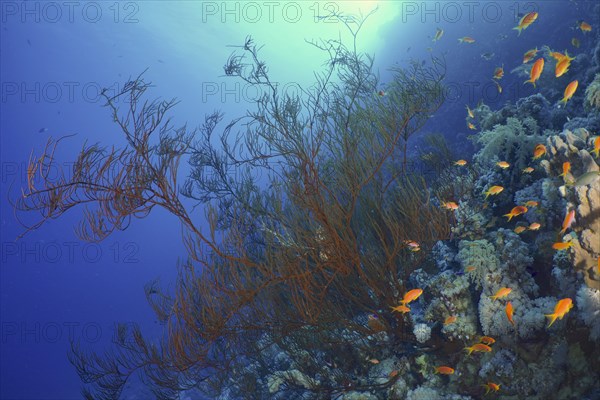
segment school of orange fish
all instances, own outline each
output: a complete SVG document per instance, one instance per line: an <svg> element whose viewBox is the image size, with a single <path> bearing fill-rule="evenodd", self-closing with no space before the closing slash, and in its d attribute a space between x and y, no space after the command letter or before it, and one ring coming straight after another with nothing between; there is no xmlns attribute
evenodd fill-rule
<svg viewBox="0 0 600 400"><path fill-rule="evenodd" d="M572 182L567 176L570 170L570 162L565 162L562 166L562 172L559 176L563 178L566 186L582 186L593 182L600 174L596 172L587 172ZM561 53L552 51L545 45L550 57L556 60L555 73L556 79L567 72L574 57L570 57L567 52ZM548 329L557 319L561 319L573 308L573 301L569 298L563 298L556 303L553 313L544 315L548 318ZM398 306L392 307L393 311L404 314L410 312L408 304L418 299L423 293L422 289L416 288L405 293ZM494 339L484 335L478 342L465 348L469 356L474 352L491 352ZM533 64L530 71L529 78L525 83L530 83L535 87L542 73L545 63L544 57L540 57ZM522 205L516 205L505 216L510 220L528 212L530 208L538 206L536 201L531 200ZM538 12L530 12L521 18L518 25L513 29L517 30L519 35L536 21L538 17ZM560 103L565 104L572 98L578 87L578 81L574 80L567 85ZM575 210L571 210L566 213L559 235L560 238L572 225L575 221ZM567 241L558 241L551 246L555 251L566 251L574 244L572 239ZM539 144L534 147L532 161L538 160L546 155L547 149L543 144ZM491 297L492 301L506 298L511 294L512 288L502 287ZM511 302L507 301L505 307L505 316L513 327L518 321L513 320L514 309ZM534 222L527 226L520 225L514 229L515 233L519 234L527 230L538 230L542 225L538 222ZM504 65L494 69L493 79L500 93L502 89L498 82L504 75ZM484 192L485 200L490 196L499 195L505 188L499 185L493 185ZM477 129L473 122L476 116L467 104L467 127L473 130ZM435 368L435 374L452 375L455 371L452 367L444 365ZM482 385L486 393L500 391L500 384L488 382ZM537 47L526 52L523 57L523 65L529 62L537 55L538 51ZM594 138L592 152L598 159L600 154L600 135ZM451 211L456 211L460 207L455 201L442 202L442 207ZM591 25L581 20L576 26L584 33L592 32ZM420 245L413 240L404 242L411 251L420 251ZM455 323L458 317L454 315L449 315L442 324L447 325ZM457 40L461 43L471 44L476 42L474 38L466 36ZM511 164L506 161L500 161L495 164L500 168L509 169ZM444 30L438 28L433 41L439 41L443 34ZM463 167L468 164L467 160L461 159L454 162L456 166ZM536 170L531 166L522 169L522 173L529 174ZM464 272L471 273L477 269L473 266L467 266ZM579 47L579 40L574 38L572 43L575 47ZM600 275L600 257L597 266Z"/></svg>

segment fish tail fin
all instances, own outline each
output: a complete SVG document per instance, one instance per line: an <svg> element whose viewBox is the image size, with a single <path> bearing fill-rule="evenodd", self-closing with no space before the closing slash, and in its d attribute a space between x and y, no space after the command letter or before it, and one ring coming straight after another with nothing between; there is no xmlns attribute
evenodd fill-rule
<svg viewBox="0 0 600 400"><path fill-rule="evenodd" d="M520 26L516 26L518 27L514 27L513 30L517 30L518 31L518 35L519 37L521 33L523 28Z"/></svg>
<svg viewBox="0 0 600 400"><path fill-rule="evenodd" d="M508 217L508 221L506 222L508 222L512 219L513 215L514 214L508 213L510 214L505 214L504 216Z"/></svg>
<svg viewBox="0 0 600 400"><path fill-rule="evenodd" d="M472 347L465 347L464 350L467 351L468 351L468 356L470 356L471 355L473 351Z"/></svg>
<svg viewBox="0 0 600 400"><path fill-rule="evenodd" d="M493 300L491 301L495 301L497 298L497 296L496 295L492 295L494 296L488 296Z"/></svg>
<svg viewBox="0 0 600 400"><path fill-rule="evenodd" d="M547 327L549 327L556 321L557 317L557 315L555 314L548 314L544 315L548 318L549 318L550 321Z"/></svg>
<svg viewBox="0 0 600 400"><path fill-rule="evenodd" d="M595 149L591 151L593 152L591 153L594 153L596 158L598 158L600 153L600 149Z"/></svg>

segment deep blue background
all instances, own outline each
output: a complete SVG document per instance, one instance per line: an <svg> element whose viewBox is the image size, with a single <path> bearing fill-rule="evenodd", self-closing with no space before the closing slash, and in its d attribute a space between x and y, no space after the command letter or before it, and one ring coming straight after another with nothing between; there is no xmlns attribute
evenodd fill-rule
<svg viewBox="0 0 600 400"><path fill-rule="evenodd" d="M265 44L262 54L276 82L306 85L313 81L313 73L326 60L324 55L303 40L337 38L339 32L347 44L350 38L342 24L314 20L311 15L337 5L341 11L371 10L376 2L294 3L302 11L301 19L276 9L271 21L265 8L244 8L242 3L229 2L231 13L224 13L221 2L108 2L74 3L72 17L64 3L2 1L1 6L1 175L1 316L0 399L79 399L80 381L66 357L70 335L88 348L101 351L109 345L115 322L139 323L147 335L160 335L160 329L144 297L143 284L158 277L167 288L174 283L177 262L185 257L178 221L159 208L143 220L135 220L125 232L118 232L99 244L80 243L72 231L82 212L76 209L16 242L15 237L22 232L7 198L18 196L25 183L25 166L32 148L39 154L48 138L78 133L62 143L56 158L62 162L71 161L84 143L123 144L123 137L96 95L101 88L116 89L148 67L145 77L156 85L149 96L181 99L173 114L176 125L188 122L191 128L201 123L204 115L218 108L226 112L226 120L240 116L251 106L252 91L245 91L240 82L222 78L222 67L232 49L226 45L242 44L247 33L254 35L257 44ZM374 54L383 82L388 76L384 68L410 58L427 59L430 51L437 55L445 54L448 64L447 82L452 89L447 103L436 113L424 131L442 132L456 144L457 157L466 158L468 130L465 123L465 103L474 106L481 99L494 108L536 92L532 87L521 84L525 79L509 71L520 65L524 51L547 44L556 50L568 49L571 55L587 50L597 38L597 28L587 36L574 29L576 19L589 18L590 2L544 1L471 3L433 2L385 2L364 26L359 49ZM517 38L517 14L538 10L539 20ZM497 97L491 78L494 68L504 64L503 95ZM438 43L431 40L438 26L446 31ZM474 36L475 44L458 44L458 37ZM570 45L571 37L578 37L583 45L578 51ZM496 53L491 61L483 60L481 53ZM202 212L194 215L202 226ZM26 215L30 222L36 215Z"/></svg>

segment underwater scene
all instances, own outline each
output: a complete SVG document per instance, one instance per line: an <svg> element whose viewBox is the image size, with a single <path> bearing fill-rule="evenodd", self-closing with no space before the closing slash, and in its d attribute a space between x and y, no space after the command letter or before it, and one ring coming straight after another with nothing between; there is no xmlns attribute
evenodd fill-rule
<svg viewBox="0 0 600 400"><path fill-rule="evenodd" d="M5 1L0 2L1 139L0 399L231 400L235 399L436 400L600 400L600 2L592 1L84 1Z"/></svg>

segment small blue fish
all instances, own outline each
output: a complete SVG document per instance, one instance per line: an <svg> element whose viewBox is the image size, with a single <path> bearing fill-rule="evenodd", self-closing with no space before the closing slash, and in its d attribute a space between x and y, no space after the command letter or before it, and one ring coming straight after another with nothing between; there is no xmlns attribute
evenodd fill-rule
<svg viewBox="0 0 600 400"><path fill-rule="evenodd" d="M49 128L42 128L40 129L39 129L38 133L43 133L49 130L47 129Z"/></svg>

